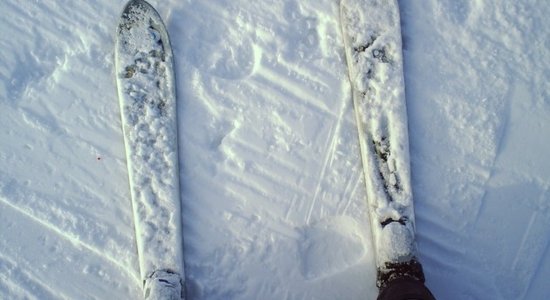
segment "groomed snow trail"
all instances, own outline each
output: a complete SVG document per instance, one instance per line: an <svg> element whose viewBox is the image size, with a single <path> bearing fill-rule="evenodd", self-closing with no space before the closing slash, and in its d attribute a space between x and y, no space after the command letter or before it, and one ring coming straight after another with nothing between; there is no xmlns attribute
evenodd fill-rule
<svg viewBox="0 0 550 300"><path fill-rule="evenodd" d="M350 288L346 294L353 298L376 294L367 215L356 130L337 15L339 10L337 3L326 1L305 5L292 2L250 3L221 1L205 3L197 2L172 12L179 18L172 18L174 32L185 32L181 41L173 45L179 64L180 99L189 99L180 107L182 142L181 157L186 157L182 172L182 187L184 211L194 219L184 218L186 262L190 297L201 299L248 298L338 298L341 292L332 288L335 284Z"/></svg>

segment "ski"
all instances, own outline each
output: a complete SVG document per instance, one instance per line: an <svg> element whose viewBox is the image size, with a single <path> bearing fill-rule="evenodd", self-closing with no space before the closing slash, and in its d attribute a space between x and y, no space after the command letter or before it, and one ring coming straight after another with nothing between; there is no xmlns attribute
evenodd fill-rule
<svg viewBox="0 0 550 300"><path fill-rule="evenodd" d="M157 11L144 0L130 0L122 11L116 34L115 59L116 79L126 154L141 280L145 299L184 299L184 271L182 226L179 179L175 78L173 68L174 61L167 31Z"/></svg>
<svg viewBox="0 0 550 300"><path fill-rule="evenodd" d="M422 268L416 257L415 234L415 224L412 192L411 188L406 104L405 102L399 8L396 0L342 0L340 4L340 14L345 52L359 137L361 156L366 186L367 200L377 267L377 285L381 290L391 280L405 276L424 281Z"/></svg>

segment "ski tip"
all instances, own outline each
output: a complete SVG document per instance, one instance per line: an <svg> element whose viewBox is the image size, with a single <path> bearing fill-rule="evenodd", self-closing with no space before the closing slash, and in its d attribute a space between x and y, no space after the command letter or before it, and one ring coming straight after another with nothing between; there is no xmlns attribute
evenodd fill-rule
<svg viewBox="0 0 550 300"><path fill-rule="evenodd" d="M151 9L152 7L154 10L153 6L146 1L144 0L132 0L128 1L123 10L123 14L126 13L128 13L132 8L137 7L142 7L147 9Z"/></svg>
<svg viewBox="0 0 550 300"><path fill-rule="evenodd" d="M117 42L121 40L120 44L124 44L124 47L135 46L140 43L143 44L146 38L150 38L155 39L158 43L162 45L166 53L171 53L170 41L166 26L157 10L145 0L129 0L125 6L121 14L119 23L117 27Z"/></svg>
<svg viewBox="0 0 550 300"><path fill-rule="evenodd" d="M126 3L126 4L123 9L121 16L122 19L126 19L131 15L136 13L143 13L153 15L157 15L160 20L160 17L156 9L150 4L147 1L143 0L131 0Z"/></svg>

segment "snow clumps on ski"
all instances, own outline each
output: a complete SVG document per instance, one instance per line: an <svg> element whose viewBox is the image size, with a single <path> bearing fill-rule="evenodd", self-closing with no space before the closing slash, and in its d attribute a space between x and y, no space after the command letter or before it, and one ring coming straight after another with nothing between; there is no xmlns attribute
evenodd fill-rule
<svg viewBox="0 0 550 300"><path fill-rule="evenodd" d="M168 35L160 16L153 7L143 0L132 0L127 4L122 13L117 30L115 54L116 76L125 144L129 179L134 217L138 255L145 299L182 299L184 278L182 226L179 183L177 125L175 83L173 67L173 57Z"/></svg>
<svg viewBox="0 0 550 300"><path fill-rule="evenodd" d="M396 0L341 0L341 23L358 130L373 237L378 274L377 286L381 287L395 276L407 275L423 280L421 268L415 257L414 224L414 214L410 175L406 106L405 101L399 9Z"/></svg>

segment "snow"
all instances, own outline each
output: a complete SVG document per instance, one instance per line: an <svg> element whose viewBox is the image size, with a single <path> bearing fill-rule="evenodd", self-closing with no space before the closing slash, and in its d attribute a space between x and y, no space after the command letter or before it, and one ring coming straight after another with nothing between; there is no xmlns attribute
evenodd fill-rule
<svg viewBox="0 0 550 300"><path fill-rule="evenodd" d="M151 1L167 25L174 53L178 102L180 175L187 297L193 299L375 299L375 268L350 87L340 31L338 0L302 1L289 0L251 1L234 0L184 1ZM438 299L549 299L546 280L550 275L550 162L546 157L550 150L549 23L550 5L541 0L504 1L428 0L424 1L399 1L403 41L404 74L408 116L412 185L415 208L418 251L429 287ZM122 131L115 83L114 36L124 1L6 1L1 2L0 84L0 299L139 299L142 294Z"/></svg>

